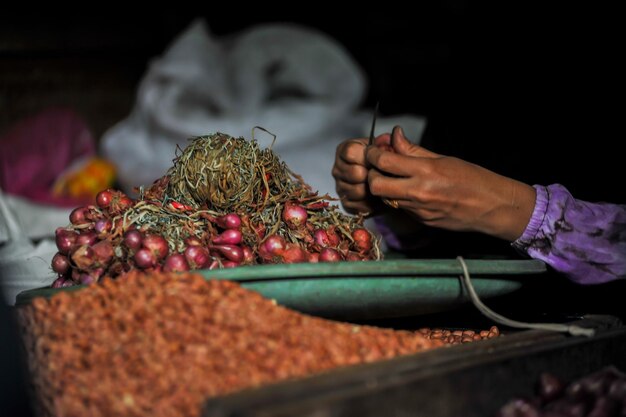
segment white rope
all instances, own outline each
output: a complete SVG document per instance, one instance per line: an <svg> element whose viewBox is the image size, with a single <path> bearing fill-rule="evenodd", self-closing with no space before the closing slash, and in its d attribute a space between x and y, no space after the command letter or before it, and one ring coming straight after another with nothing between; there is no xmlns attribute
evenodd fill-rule
<svg viewBox="0 0 626 417"><path fill-rule="evenodd" d="M459 256L457 259L461 265L464 274L459 276L462 283L468 293L473 304L483 315L500 324L511 327L517 328L545 330L568 333L574 336L585 336L590 337L595 334L595 330L574 325L570 325L554 323L530 323L513 320L505 317L495 312L486 306L479 298L475 290L471 281L468 269L463 257Z"/></svg>

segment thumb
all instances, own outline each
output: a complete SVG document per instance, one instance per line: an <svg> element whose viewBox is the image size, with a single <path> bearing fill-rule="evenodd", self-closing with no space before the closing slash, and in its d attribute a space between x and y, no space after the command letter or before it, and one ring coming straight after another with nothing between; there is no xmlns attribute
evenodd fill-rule
<svg viewBox="0 0 626 417"><path fill-rule="evenodd" d="M399 126L395 126L392 131L391 136L391 145L394 151L399 154L408 156L428 158L433 158L439 156L439 155L409 141L405 135L402 128Z"/></svg>

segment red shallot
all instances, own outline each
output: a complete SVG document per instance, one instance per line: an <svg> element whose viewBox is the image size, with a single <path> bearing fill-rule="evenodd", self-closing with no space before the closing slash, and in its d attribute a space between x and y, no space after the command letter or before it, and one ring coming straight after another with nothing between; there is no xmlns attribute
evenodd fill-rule
<svg viewBox="0 0 626 417"><path fill-rule="evenodd" d="M145 248L149 249L154 255L158 259L163 259L169 254L169 249L168 244L164 237L154 234L148 234L143 238L142 245Z"/></svg>
<svg viewBox="0 0 626 417"><path fill-rule="evenodd" d="M293 229L297 229L305 225L308 215L306 209L300 205L290 202L286 202L282 215L282 218L289 228Z"/></svg>
<svg viewBox="0 0 626 417"><path fill-rule="evenodd" d="M163 270L165 272L182 272L189 271L190 268L184 255L177 253L169 256L165 259Z"/></svg>
<svg viewBox="0 0 626 417"><path fill-rule="evenodd" d="M207 266L211 258L207 249L201 246L193 245L194 246L189 246L185 249L184 254L187 262L190 269L201 269Z"/></svg>
<svg viewBox="0 0 626 417"><path fill-rule="evenodd" d="M219 252L222 256L229 260L239 263L243 260L243 252L242 248L236 245L215 245L211 246L211 250Z"/></svg>
<svg viewBox="0 0 626 417"><path fill-rule="evenodd" d="M319 261L322 262L335 262L340 261L342 260L341 255L337 250L330 248L325 248L320 252Z"/></svg>
<svg viewBox="0 0 626 417"><path fill-rule="evenodd" d="M64 274L69 271L71 266L68 258L64 255L59 252L54 255L51 263L53 271L59 274Z"/></svg>
<svg viewBox="0 0 626 417"><path fill-rule="evenodd" d="M239 229L241 225L241 219L239 215L235 213L230 213L223 216L219 217L215 219L215 223L219 226L224 229Z"/></svg>
<svg viewBox="0 0 626 417"><path fill-rule="evenodd" d="M215 237L212 242L216 244L239 245L242 241L242 234L240 230L234 229L226 229L225 231Z"/></svg>

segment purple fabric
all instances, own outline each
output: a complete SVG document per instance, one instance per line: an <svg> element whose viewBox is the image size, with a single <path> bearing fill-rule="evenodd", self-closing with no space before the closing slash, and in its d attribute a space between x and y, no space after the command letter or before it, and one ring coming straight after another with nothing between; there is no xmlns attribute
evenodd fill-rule
<svg viewBox="0 0 626 417"><path fill-rule="evenodd" d="M533 258L542 260L559 272L563 273L573 281L582 284L598 284L618 279L626 279L626 206L606 203L592 203L574 199L567 189L560 184L546 186L534 185L537 192L536 204L530 221L521 237L513 242L513 246Z"/></svg>

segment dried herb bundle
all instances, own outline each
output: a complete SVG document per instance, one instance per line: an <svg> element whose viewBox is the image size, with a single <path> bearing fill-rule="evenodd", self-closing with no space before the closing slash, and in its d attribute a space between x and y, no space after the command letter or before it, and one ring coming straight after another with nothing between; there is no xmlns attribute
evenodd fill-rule
<svg viewBox="0 0 626 417"><path fill-rule="evenodd" d="M255 140L248 141L243 138L234 138L222 133L193 138L191 142L174 161L174 165L168 172L169 181L167 193L173 199L193 207L200 207L205 205L210 209L229 211L247 210L252 207L259 208L285 201L304 188L303 184L294 181L288 168L270 149L261 150Z"/></svg>

